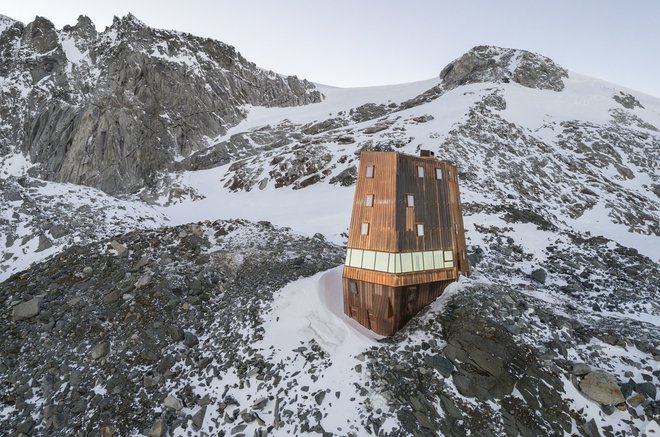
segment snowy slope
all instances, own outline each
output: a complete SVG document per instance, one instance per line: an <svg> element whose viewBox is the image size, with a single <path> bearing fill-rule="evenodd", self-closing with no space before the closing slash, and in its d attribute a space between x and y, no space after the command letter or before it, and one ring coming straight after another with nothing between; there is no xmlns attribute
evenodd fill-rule
<svg viewBox="0 0 660 437"><path fill-rule="evenodd" d="M320 414L319 427L338 434L376 432L471 434L584 434L607 431L658 433L657 395L642 395L643 402L623 410L598 405L578 389L582 376L571 373L580 362L612 373L628 397L660 385L658 376L660 309L660 178L660 99L561 69L545 58L517 50L490 48L495 64L480 61L479 49L459 59L437 79L392 86L346 89L315 85L325 98L314 104L279 108L240 105L245 119L210 141L207 149L183 154L136 195L111 196L92 188L35 179L29 159L17 152L0 157L0 194L4 202L0 217L0 281L74 244L83 245L136 229L135 235L169 224L180 228L162 232L179 236L170 248L182 248L186 223L240 218L290 228L295 233L341 245L346 239L360 150L393 150L415 154L426 148L458 165L467 239L474 276L455 285L396 338L382 342L340 313L339 267L291 283L272 294L272 303L240 309L259 314L259 321L241 328L236 348L281 370L282 386L289 388L281 401L308 416ZM228 421L227 393L243 408L267 397L259 414L274 424L278 408L268 385L245 369L199 369L182 358L175 367L180 377L161 387L173 394L191 390L201 399L213 399L199 427L209 433L243 425L238 412ZM474 377L464 360L451 357L452 378L428 363L466 343L450 326L462 326L489 326L502 342L497 344L508 371L494 379L516 381L507 396L486 398L470 393L461 382ZM215 329L200 338L205 348L198 355L211 359L226 351L225 331ZM263 236L255 242L234 241L243 253L230 253L230 258L239 266L252 244L268 246L272 237ZM537 408L533 425L517 423L506 414ZM554 70L550 78L538 77L522 67L540 64ZM301 434L292 415L274 434ZM225 259L227 246L208 249L210 256ZM244 420L248 435L262 428L261 422ZM192 416L201 410L191 404L182 411ZM481 344L470 344L477 364ZM125 281L133 284L138 278L132 268ZM515 373L521 359L530 372ZM173 428L172 435L187 435L185 428ZM456 71L470 71L465 77L453 77ZM72 51L66 58L85 60ZM159 403L153 414L165 414ZM8 406L0 418L12 416ZM471 68L455 68L462 61ZM221 311L208 320L227 315Z"/></svg>
<svg viewBox="0 0 660 437"><path fill-rule="evenodd" d="M561 124L577 120L583 123L605 126L612 125L612 110L617 104L612 98L619 91L611 85L601 81L571 74L563 91L535 90L515 84L474 84L455 89L427 104L396 112L396 116L385 116L375 121L393 122L387 130L373 134L360 131L374 124L374 119L333 130L334 135L352 135L355 143L348 145L329 140L320 144L335 158L325 165L331 171L322 182L303 190L276 189L269 183L264 189L238 193L229 192L220 181L225 181L233 163L207 170L184 172L177 176L182 186L192 188L206 198L190 208L191 202L183 202L163 209L177 223L206 218L243 216L260 220L270 218L274 223L292 227L306 233L322 232L336 241L348 224L353 191L327 182L348 166L355 164L354 152L368 143L400 141L395 150L416 154L421 147L436 150L439 156L459 160L461 172L476 173L475 180L465 181L461 187L464 201L492 204L499 203L503 194L516 193L516 188L503 186L502 181L497 181L502 192L489 193L484 190L482 182L492 174L491 163L474 161L478 156L459 156L456 150L447 150L445 144L452 130L464 123L469 110L486 96L496 93L506 102L506 108L498 114L504 122L513 123L534 140L547 142L547 148L537 152L570 158L578 155L561 144ZM612 163L598 171L604 176L611 179L617 191L596 190L600 200L575 218L567 215L556 217L569 228L604 236L658 260L658 198L651 187L658 183L656 146L659 136L655 130L634 127L634 134L647 135L654 140L646 150L623 151L614 143L614 148L634 177L622 177ZM327 98L321 103L297 108L251 108L245 121L230 130L226 136L217 139L218 144L232 136L287 122L302 126L347 112L366 103L386 104L403 102L438 83L433 80L391 87L380 87L344 90L320 87ZM646 200L647 223L653 227L630 233L630 225L612 217L611 205L624 190ZM635 108L628 112L651 126L660 126L660 99L638 94L643 108ZM549 210L564 209L561 193L550 193L545 197L536 200ZM269 169L260 155L248 164L263 167L262 176ZM643 162L631 162L630 154L635 158L647 152L653 154ZM433 121L418 123L410 120L430 115ZM344 166L335 161L342 155L350 156ZM542 158L537 154L520 155L517 159ZM566 186L566 195L573 196L574 187ZM502 155L498 164L502 165L508 159ZM307 223L311 217L314 222L310 227Z"/></svg>

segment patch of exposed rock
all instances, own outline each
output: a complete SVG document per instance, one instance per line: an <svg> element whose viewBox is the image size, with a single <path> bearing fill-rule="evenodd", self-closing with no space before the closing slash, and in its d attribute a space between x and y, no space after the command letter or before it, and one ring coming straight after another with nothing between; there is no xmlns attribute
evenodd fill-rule
<svg viewBox="0 0 660 437"><path fill-rule="evenodd" d="M510 49L491 46L477 46L456 60L447 65L440 74L444 88L449 90L465 84L485 82L503 83L514 82L530 88L545 89L560 91L565 87L562 78L568 77L568 72L548 58L538 54L522 50Z"/></svg>
<svg viewBox="0 0 660 437"><path fill-rule="evenodd" d="M23 150L39 166L32 169L33 174L49 179L93 186L111 193L131 191L152 182L157 174L176 160L208 145L208 140L222 134L245 117L244 105L267 106L288 106L319 102L322 97L312 84L293 76L283 76L258 68L229 45L188 34L151 28L130 15L114 20L112 26L99 33L87 17L80 17L76 25L57 30L49 20L39 16L26 26L16 21L0 35L0 52L3 58L0 74L5 79L0 89L0 117L3 121L0 131L0 147L8 151L10 146Z"/></svg>
<svg viewBox="0 0 660 437"><path fill-rule="evenodd" d="M261 315L269 306L273 293L289 282L341 264L343 250L316 238L303 238L264 222L257 224L241 221L221 221L133 232L86 246L75 246L0 283L0 325L4 326L0 342L0 407L4 412L2 429L11 434L50 435L123 435L136 434L161 435L201 426L208 404L232 414L239 403L220 393L215 397L198 398L190 385L198 373L220 376L232 372L246 385L257 376L260 383L279 384L277 363L268 362L252 345L262 337ZM315 410L290 415L286 406L278 420L312 428L318 423ZM232 420L211 425L214 433L229 430L238 425ZM307 354L310 366L323 355L314 346ZM252 402L240 406L246 409Z"/></svg>

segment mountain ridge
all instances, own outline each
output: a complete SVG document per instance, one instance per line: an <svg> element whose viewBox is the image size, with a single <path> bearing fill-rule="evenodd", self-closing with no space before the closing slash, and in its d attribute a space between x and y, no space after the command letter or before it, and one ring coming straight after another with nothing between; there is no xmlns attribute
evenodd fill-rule
<svg viewBox="0 0 660 437"><path fill-rule="evenodd" d="M117 20L103 32L97 33L89 20L82 19L76 26L57 31L51 22L41 17L26 25L16 22L3 32L0 44L5 66L0 72L5 78L2 89L3 103L0 108L5 124L0 136L0 146L6 151L10 144L27 153L48 179L78 183L100 187L109 192L126 191L142 185L180 154L202 147L208 137L221 133L244 117L241 107L245 104L270 105L295 105L317 101L322 98L309 82L293 77L283 77L256 67L228 45L183 33L163 31L146 26L131 15ZM136 153L144 156L136 160L131 157ZM144 145L127 149L126 144ZM13 107L25 108L18 114Z"/></svg>
<svg viewBox="0 0 660 437"><path fill-rule="evenodd" d="M69 184L54 171L67 153L57 130L43 131L61 112L50 110L37 117L45 148L27 150L5 125L0 128L0 324L4 328L0 343L0 427L15 433L61 435L80 433L113 435L264 434L509 436L568 435L594 436L649 435L660 433L660 336L660 174L660 99L570 72L541 54L479 45L450 63L435 79L401 85L347 89L313 85L319 101L302 105L257 105L279 94L257 95L252 103L223 100L234 121L209 131L200 144L168 150L152 149L158 161L148 172L132 172L133 183L105 186L83 178ZM457 165L472 276L460 280L394 337L382 339L353 324L341 308L341 270L360 151L378 150L417 154L423 148ZM137 65L141 76L187 72L197 86L187 99L207 92L203 79L220 77L222 61L238 59L218 45L218 61L205 70L206 40L180 39L173 31L155 35L128 20L122 48L113 47L115 34L106 35L101 48ZM122 93L107 105L119 129L130 127L135 104L138 69L113 68L110 73ZM54 51L67 51L67 64L29 63L43 83L84 73L91 66L66 32ZM10 93L18 106L31 98L29 88L7 91L5 71L16 66L0 63L0 93ZM312 98L273 85L291 98ZM35 44L45 50L54 43L45 36ZM129 158L139 166L152 155L136 155ZM161 147L156 129L144 137ZM166 99L170 90L159 89L151 95ZM97 167L113 162L99 157ZM193 76L198 64L204 77Z"/></svg>

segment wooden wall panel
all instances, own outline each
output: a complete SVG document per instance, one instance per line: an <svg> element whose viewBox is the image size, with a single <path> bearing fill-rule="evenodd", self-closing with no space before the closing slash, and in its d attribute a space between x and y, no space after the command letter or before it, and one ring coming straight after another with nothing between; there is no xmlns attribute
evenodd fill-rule
<svg viewBox="0 0 660 437"><path fill-rule="evenodd" d="M441 168L445 175L452 166L449 163L432 158L419 157L411 155L399 154L398 159L396 214L397 232L398 252L406 252L428 250L451 250L451 212L448 200L450 195L446 178L439 181L436 177L436 168ZM414 208L407 207L406 194L411 194L415 197ZM422 223L424 227L424 237L417 236L416 223ZM416 168L421 166L424 170L424 177L420 179Z"/></svg>
<svg viewBox="0 0 660 437"><path fill-rule="evenodd" d="M392 335L400 329L417 313L440 296L451 280L420 284L410 287L390 287L356 280L358 293L354 295L348 291L350 278L343 278L345 313L361 324L379 334L388 336Z"/></svg>
<svg viewBox="0 0 660 437"><path fill-rule="evenodd" d="M421 309L440 295L448 284L454 281L460 273L467 274L469 269L467 258L456 166L446 161L391 152L361 152L348 243L349 248L395 253L441 250L451 250L454 256L454 268L396 274L345 266L343 276L344 298L344 312L368 328L383 335L391 335L399 329ZM359 285L358 294L351 294L349 284L352 280ZM414 208L407 207L406 194L414 195ZM369 165L374 165L374 178L366 178L366 170ZM365 201L368 194L374 195L373 207L366 207ZM361 234L362 223L369 223L369 233L365 236ZM417 223L424 224L424 236L417 236ZM441 168L443 176L439 181L436 176L436 168ZM424 168L424 178L418 177L417 167Z"/></svg>
<svg viewBox="0 0 660 437"><path fill-rule="evenodd" d="M395 206L394 202L396 198L397 152L362 152L359 165L350 227L349 232L348 247L388 252L395 252L397 245L396 239ZM374 194L374 207L365 207L365 201L367 194ZM361 226L364 222L369 223L370 228L367 236L361 235ZM369 165L374 165L374 178L366 178L366 170Z"/></svg>

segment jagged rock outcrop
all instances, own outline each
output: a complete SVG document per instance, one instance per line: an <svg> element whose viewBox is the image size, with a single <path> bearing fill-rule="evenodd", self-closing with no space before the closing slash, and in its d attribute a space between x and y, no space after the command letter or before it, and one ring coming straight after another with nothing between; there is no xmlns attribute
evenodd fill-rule
<svg viewBox="0 0 660 437"><path fill-rule="evenodd" d="M312 84L293 76L285 77L259 68L245 59L232 47L217 41L178 32L150 28L132 16L117 18L104 32L97 32L89 18L80 16L76 25L57 30L49 20L39 16L27 26L4 17L0 37L0 79L0 116L4 122L0 129L0 153L13 146L27 153L33 162L41 164L32 173L48 179L93 186L111 193L130 191L150 183L157 174L177 159L207 146L209 139L221 134L245 117L244 105L271 106L301 105L320 101L322 97Z"/></svg>
<svg viewBox="0 0 660 437"><path fill-rule="evenodd" d="M568 72L547 57L527 51L489 46L477 46L446 66L440 74L445 89L452 89L458 86L473 83L485 82L506 83L511 81L530 88L545 89L560 91L565 87L562 78L568 77Z"/></svg>

